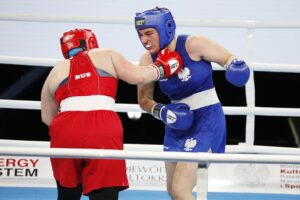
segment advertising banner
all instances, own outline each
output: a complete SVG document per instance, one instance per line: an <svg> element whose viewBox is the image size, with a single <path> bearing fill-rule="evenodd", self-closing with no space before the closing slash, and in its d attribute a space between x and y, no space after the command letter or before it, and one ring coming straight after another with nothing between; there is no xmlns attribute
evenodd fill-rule
<svg viewBox="0 0 300 200"><path fill-rule="evenodd" d="M208 174L208 191L215 192L240 192L269 193L292 194L300 194L300 165L292 164L253 164L210 164ZM56 187L55 182L53 178L51 166L49 158L33 157L10 157L0 156L0 186L23 187ZM166 178L164 165L164 161L131 160L127 160L127 173L130 184L130 189L147 190L166 190Z"/></svg>

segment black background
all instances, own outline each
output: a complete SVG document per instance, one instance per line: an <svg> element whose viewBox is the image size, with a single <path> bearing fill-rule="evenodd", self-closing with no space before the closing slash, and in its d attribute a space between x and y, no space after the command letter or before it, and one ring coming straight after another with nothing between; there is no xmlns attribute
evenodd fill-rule
<svg viewBox="0 0 300 200"><path fill-rule="evenodd" d="M300 94L299 90L300 82L300 74L284 73L254 72L255 84L256 106L261 107L277 107L300 108ZM1 78L0 79L0 99L29 100L39 101L42 86L51 68L47 67L19 66L11 65L0 65ZM4 109L0 108L0 139L7 139L41 141L49 141L48 131L48 127L41 122L40 110L12 109ZM288 121L289 117L279 117L255 116L255 145L282 146L293 147L296 145ZM119 113L124 127L124 143L147 144L162 144L163 140L164 125L159 121L147 114L143 114L139 120L133 120L128 118L126 113ZM224 71L214 71L214 82L220 100L224 106L246 106L245 92L245 88L237 88L229 84L225 79ZM227 144L237 144L241 142L245 142L245 130L246 116L234 116L226 115L227 127ZM117 96L117 103L137 103L136 85L130 85L120 80ZM156 93L156 100L165 102L165 97L159 93ZM291 118L292 120L297 121L297 118Z"/></svg>

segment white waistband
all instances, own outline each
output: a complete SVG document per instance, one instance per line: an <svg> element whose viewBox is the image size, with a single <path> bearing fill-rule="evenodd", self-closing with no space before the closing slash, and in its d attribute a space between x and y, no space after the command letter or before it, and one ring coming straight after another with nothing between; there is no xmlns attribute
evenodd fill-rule
<svg viewBox="0 0 300 200"><path fill-rule="evenodd" d="M102 110L108 110L115 111L115 100L112 98L107 96L101 95L94 95L90 96L76 96L67 98L61 101L60 106L60 110L61 112L66 111L83 111Z"/></svg>
<svg viewBox="0 0 300 200"><path fill-rule="evenodd" d="M213 88L200 92L196 93L186 98L179 100L172 100L173 103L185 103L190 106L191 111L192 110L195 110L200 108L218 103L219 103L219 101L215 88Z"/></svg>

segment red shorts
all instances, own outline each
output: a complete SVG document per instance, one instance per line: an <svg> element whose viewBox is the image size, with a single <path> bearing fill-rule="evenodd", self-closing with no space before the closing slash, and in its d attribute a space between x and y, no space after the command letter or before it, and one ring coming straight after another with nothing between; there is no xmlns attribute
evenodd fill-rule
<svg viewBox="0 0 300 200"><path fill-rule="evenodd" d="M114 149L123 150L123 128L118 114L112 111L66 111L68 112L63 112L56 116L49 127L51 140L50 143L52 148L78 148L101 149ZM54 177L63 187L75 187L82 182L83 188L83 193L86 194L93 190L102 188L103 187L120 187L120 190L128 188L128 181L126 173L126 167L125 160L84 159L65 159L51 158L51 161Z"/></svg>

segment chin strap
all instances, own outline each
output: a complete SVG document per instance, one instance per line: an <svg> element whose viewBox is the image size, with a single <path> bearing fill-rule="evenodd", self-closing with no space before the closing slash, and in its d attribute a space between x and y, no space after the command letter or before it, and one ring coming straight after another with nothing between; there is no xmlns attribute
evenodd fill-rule
<svg viewBox="0 0 300 200"><path fill-rule="evenodd" d="M69 58L70 58L76 55L80 52L84 50L81 48L74 48L76 49L72 49L67 53L69 54Z"/></svg>

